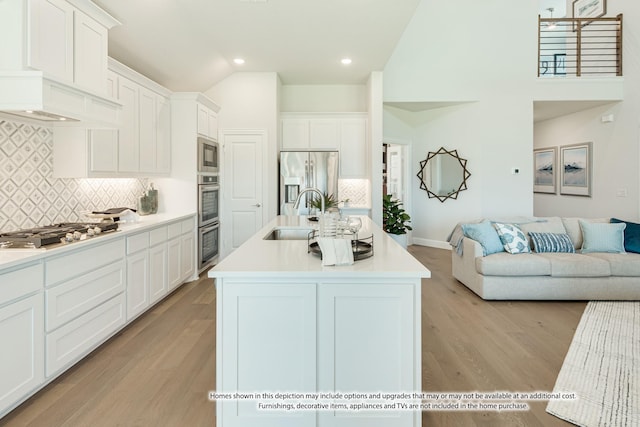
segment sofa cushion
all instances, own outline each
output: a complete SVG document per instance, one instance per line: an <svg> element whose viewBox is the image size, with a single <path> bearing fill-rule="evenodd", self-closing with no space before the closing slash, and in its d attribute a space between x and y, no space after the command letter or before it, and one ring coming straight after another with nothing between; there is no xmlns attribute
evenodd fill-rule
<svg viewBox="0 0 640 427"><path fill-rule="evenodd" d="M608 261L585 255L574 253L541 253L536 255L549 261L551 266L551 277L606 277L611 275L610 265Z"/></svg>
<svg viewBox="0 0 640 427"><path fill-rule="evenodd" d="M529 242L527 241L526 237L518 225L514 224L507 224L496 222L493 224L506 251L512 254L518 254L530 252Z"/></svg>
<svg viewBox="0 0 640 427"><path fill-rule="evenodd" d="M546 218L540 218L536 221L527 223L519 224L520 227L525 234L529 242L531 250L533 248L533 243L529 235L530 232L542 233L546 233L565 234L566 230L560 217L550 217Z"/></svg>
<svg viewBox="0 0 640 427"><path fill-rule="evenodd" d="M625 223L626 227L624 231L624 247L627 252L640 253L640 224L635 223L612 218L610 223Z"/></svg>
<svg viewBox="0 0 640 427"><path fill-rule="evenodd" d="M564 233L544 233L530 232L529 234L534 250L539 253L548 252L559 252L574 253L575 249L568 234Z"/></svg>
<svg viewBox="0 0 640 427"><path fill-rule="evenodd" d="M581 250L582 253L598 252L625 253L624 244L624 235L625 223L605 224L594 224L581 220L579 222L582 232L583 238L583 242Z"/></svg>
<svg viewBox="0 0 640 427"><path fill-rule="evenodd" d="M489 256L476 258L476 271L480 274L490 276L551 276L551 266L549 260L535 254L525 253L514 256L505 252L493 254Z"/></svg>
<svg viewBox="0 0 640 427"><path fill-rule="evenodd" d="M484 221L480 223L474 223L462 224L461 226L464 236L470 238L479 242L483 249L483 255L487 255L499 252L503 252L504 248L496 230L489 221Z"/></svg>
<svg viewBox="0 0 640 427"><path fill-rule="evenodd" d="M562 222L574 245L575 250L582 248L583 238L579 223L581 219L590 223L609 223L611 218L597 218L591 219L575 218L569 217L567 218L561 218Z"/></svg>
<svg viewBox="0 0 640 427"><path fill-rule="evenodd" d="M584 256L586 256L607 261L610 264L611 276L635 277L639 277L639 285L640 283L640 254L630 253L590 253Z"/></svg>

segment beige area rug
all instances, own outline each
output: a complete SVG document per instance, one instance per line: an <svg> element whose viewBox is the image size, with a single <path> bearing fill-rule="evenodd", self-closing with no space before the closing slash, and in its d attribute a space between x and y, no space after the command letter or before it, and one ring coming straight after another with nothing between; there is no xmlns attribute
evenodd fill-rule
<svg viewBox="0 0 640 427"><path fill-rule="evenodd" d="M577 329L555 385L554 392L576 392L577 400L551 400L545 410L551 414L574 424L585 427L604 426L640 426L640 302L619 302L600 301L588 303Z"/></svg>

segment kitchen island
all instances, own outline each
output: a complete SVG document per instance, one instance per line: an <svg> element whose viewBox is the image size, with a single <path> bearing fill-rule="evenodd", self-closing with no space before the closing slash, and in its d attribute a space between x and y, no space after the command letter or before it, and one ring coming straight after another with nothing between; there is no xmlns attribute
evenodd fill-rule
<svg viewBox="0 0 640 427"><path fill-rule="evenodd" d="M360 410L319 406L310 401L320 393L335 397L337 392L352 396L336 403L373 404L370 393L409 393L421 390L421 342L420 313L421 279L431 277L428 270L365 216L359 235L361 239L373 236L374 255L347 266L323 266L319 256L308 252L308 240L264 240L275 228L290 231L313 228L315 224L305 217L278 216L207 273L215 280L217 294L216 369L216 390L211 398L217 400L217 426L369 426L417 426L421 424L420 411L384 410Z"/></svg>

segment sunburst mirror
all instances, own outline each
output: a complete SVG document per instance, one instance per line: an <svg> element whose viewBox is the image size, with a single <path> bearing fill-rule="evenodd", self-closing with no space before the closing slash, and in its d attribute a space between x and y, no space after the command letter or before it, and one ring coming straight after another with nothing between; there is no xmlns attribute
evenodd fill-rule
<svg viewBox="0 0 640 427"><path fill-rule="evenodd" d="M467 168L467 160L462 158L458 155L457 150L446 150L443 146L436 152L428 152L428 157L424 160L420 161L421 168L417 175L420 180L420 188L427 192L429 198L436 198L442 202L448 199L457 199L459 192L467 189L467 180L471 175Z"/></svg>

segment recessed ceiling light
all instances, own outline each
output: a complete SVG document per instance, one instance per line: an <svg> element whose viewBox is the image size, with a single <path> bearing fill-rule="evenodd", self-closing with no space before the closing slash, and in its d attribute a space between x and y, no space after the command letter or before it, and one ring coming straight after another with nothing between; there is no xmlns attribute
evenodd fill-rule
<svg viewBox="0 0 640 427"><path fill-rule="evenodd" d="M352 62L353 61L349 58L343 58L341 61L342 64L345 65L350 65Z"/></svg>
<svg viewBox="0 0 640 427"><path fill-rule="evenodd" d="M233 61L235 64L240 65L244 64L245 62L245 60L241 58L235 58Z"/></svg>

